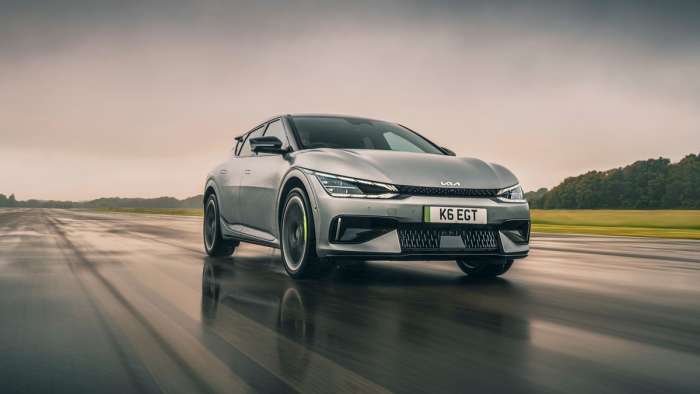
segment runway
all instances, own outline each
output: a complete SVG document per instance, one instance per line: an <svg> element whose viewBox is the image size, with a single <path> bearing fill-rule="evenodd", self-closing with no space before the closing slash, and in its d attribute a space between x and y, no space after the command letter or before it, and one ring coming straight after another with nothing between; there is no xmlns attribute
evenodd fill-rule
<svg viewBox="0 0 700 394"><path fill-rule="evenodd" d="M377 262L339 267L321 280L293 281L284 273L277 250L243 244L230 259L208 259L201 248L201 218L40 209L0 209L0 392L97 392L132 393L170 392L359 393L382 392L414 393L499 392L700 392L700 241L534 234L530 257L517 262L503 278L478 282L466 279L453 262Z"/></svg>

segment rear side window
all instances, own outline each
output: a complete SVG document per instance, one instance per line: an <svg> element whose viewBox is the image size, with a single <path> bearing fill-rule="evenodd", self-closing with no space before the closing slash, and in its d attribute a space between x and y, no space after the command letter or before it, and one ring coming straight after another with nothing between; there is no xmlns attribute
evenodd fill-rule
<svg viewBox="0 0 700 394"><path fill-rule="evenodd" d="M247 135L245 140L238 155L239 157L243 157L252 156L253 154L250 148L250 138L259 137L263 135L264 127L265 126L261 126L251 132Z"/></svg>
<svg viewBox="0 0 700 394"><path fill-rule="evenodd" d="M275 120L269 124L265 133L265 136L273 136L278 138L282 142L282 146L287 146L288 142L284 128L280 120Z"/></svg>

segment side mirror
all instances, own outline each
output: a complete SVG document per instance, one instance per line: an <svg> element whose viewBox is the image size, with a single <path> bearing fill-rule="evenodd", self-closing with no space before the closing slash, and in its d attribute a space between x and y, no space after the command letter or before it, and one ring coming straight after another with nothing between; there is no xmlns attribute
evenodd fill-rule
<svg viewBox="0 0 700 394"><path fill-rule="evenodd" d="M442 150L446 155L451 156L456 156L455 152L445 147L441 147Z"/></svg>
<svg viewBox="0 0 700 394"><path fill-rule="evenodd" d="M252 152L261 153L266 153L281 154L287 152L287 149L282 149L282 143L277 137L271 136L264 136L260 137L255 137L250 139L250 144Z"/></svg>

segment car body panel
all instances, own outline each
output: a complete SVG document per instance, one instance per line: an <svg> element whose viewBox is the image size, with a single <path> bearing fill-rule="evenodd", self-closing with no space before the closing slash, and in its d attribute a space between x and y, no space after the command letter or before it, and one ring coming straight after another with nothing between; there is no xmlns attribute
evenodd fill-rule
<svg viewBox="0 0 700 394"><path fill-rule="evenodd" d="M239 199L240 183L242 175L242 167L240 164L242 158L236 157L232 157L220 166L215 176L215 181L219 188L220 211L223 218L227 221L235 223L240 221L239 213L240 197Z"/></svg>
<svg viewBox="0 0 700 394"><path fill-rule="evenodd" d="M478 159L431 154L377 150L341 149L331 149L326 148L299 151L295 160L295 165L324 172L362 179L401 185L415 185L439 187L445 187L444 182L459 183L460 187L484 189L499 189L517 184L517 178L508 170L501 166L490 164Z"/></svg>
<svg viewBox="0 0 700 394"><path fill-rule="evenodd" d="M270 214L276 205L278 192L282 178L289 167L289 160L282 155L261 154L257 156L242 158L243 175L240 180L240 202L239 206L241 222L253 228L272 234L276 233L275 216Z"/></svg>

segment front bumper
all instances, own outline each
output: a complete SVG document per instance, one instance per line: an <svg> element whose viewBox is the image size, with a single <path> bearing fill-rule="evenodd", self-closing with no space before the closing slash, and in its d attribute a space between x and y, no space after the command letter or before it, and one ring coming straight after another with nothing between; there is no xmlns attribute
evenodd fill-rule
<svg viewBox="0 0 700 394"><path fill-rule="evenodd" d="M516 259L527 256L528 250L530 216L528 203L502 202L494 198L468 198L412 196L396 199L359 199L330 197L313 175L308 177L313 189L312 199L315 221L317 252L320 258L380 260L450 260L470 256L498 256ZM423 223L423 206L458 206L487 209L488 224L483 225L450 225ZM363 236L355 237L352 242L342 241L348 225L378 229L373 232L364 232ZM464 246L453 247L439 242L444 237L462 239ZM524 238L513 236L513 228L524 228L527 233Z"/></svg>

